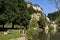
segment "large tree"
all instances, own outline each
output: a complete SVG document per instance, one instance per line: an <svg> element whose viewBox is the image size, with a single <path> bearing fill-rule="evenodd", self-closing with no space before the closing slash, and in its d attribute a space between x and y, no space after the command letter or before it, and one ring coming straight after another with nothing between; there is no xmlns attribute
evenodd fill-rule
<svg viewBox="0 0 60 40"><path fill-rule="evenodd" d="M24 0L0 0L0 21L4 22L5 23L12 23L12 25L13 23L12 28L14 28L14 24L19 24L17 25L25 26L27 29L27 26L31 17L31 14L35 12L35 10L31 7L32 8L27 9L27 7ZM32 11L33 9L34 11Z"/></svg>
<svg viewBox="0 0 60 40"><path fill-rule="evenodd" d="M17 16L18 10L18 1L16 0L0 0L1 5L0 3L1 8L0 9L1 9L0 12L0 20L3 20L3 22L8 23L12 23L18 15Z"/></svg>

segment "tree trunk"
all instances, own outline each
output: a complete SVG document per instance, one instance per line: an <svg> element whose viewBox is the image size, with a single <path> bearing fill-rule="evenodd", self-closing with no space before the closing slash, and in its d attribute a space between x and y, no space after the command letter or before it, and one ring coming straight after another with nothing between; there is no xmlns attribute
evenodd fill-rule
<svg viewBox="0 0 60 40"><path fill-rule="evenodd" d="M3 31L4 29L4 23L3 25Z"/></svg>
<svg viewBox="0 0 60 40"><path fill-rule="evenodd" d="M14 23L12 23L12 28L14 28Z"/></svg>

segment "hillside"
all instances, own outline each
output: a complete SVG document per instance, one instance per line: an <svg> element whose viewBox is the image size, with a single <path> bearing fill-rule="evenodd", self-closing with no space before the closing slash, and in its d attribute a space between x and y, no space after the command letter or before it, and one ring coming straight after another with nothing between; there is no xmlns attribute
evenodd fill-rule
<svg viewBox="0 0 60 40"><path fill-rule="evenodd" d="M48 16L51 21L53 21L57 19L59 16L60 18L59 14L60 16L60 12L59 11L55 11L57 12L48 13Z"/></svg>
<svg viewBox="0 0 60 40"><path fill-rule="evenodd" d="M51 21L51 22L55 22L55 25L56 23L58 30L60 26L60 11L55 11L57 12L49 13L48 16Z"/></svg>

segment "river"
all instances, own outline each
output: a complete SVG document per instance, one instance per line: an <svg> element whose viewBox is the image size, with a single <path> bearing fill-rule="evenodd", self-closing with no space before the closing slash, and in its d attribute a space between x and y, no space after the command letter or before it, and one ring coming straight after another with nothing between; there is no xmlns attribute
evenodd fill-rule
<svg viewBox="0 0 60 40"><path fill-rule="evenodd" d="M60 40L60 32L57 32L53 33L55 32L50 32L46 34L45 32L40 32L38 36L38 39L36 40Z"/></svg>

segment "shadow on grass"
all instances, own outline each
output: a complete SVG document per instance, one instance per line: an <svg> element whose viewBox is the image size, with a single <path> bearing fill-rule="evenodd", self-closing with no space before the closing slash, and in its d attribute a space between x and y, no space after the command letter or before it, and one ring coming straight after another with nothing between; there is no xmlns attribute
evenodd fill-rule
<svg viewBox="0 0 60 40"><path fill-rule="evenodd" d="M2 31L6 31L10 29L12 29L17 30L21 28L0 28L0 33Z"/></svg>

